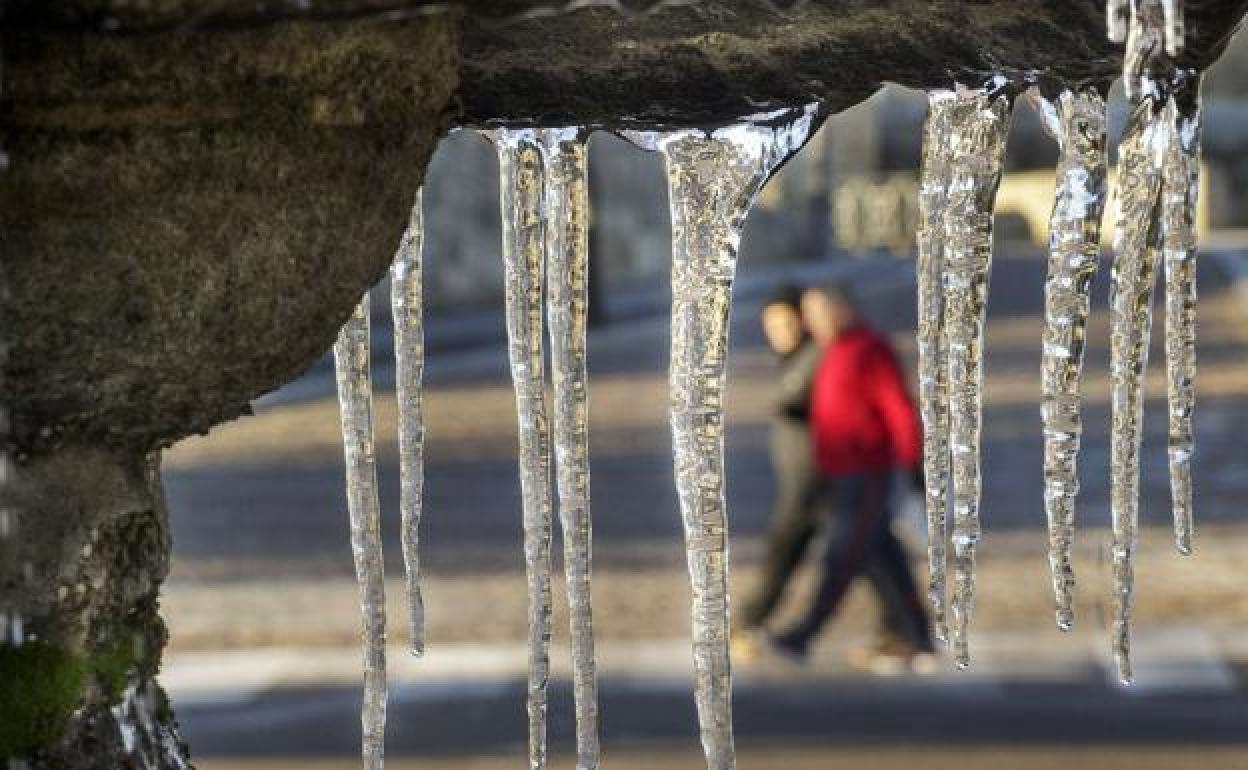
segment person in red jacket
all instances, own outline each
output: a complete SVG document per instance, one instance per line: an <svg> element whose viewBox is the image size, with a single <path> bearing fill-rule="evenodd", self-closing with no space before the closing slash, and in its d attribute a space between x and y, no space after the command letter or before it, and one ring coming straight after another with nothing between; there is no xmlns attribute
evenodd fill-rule
<svg viewBox="0 0 1248 770"><path fill-rule="evenodd" d="M914 478L920 466L922 448L920 420L905 385L897 357L887 341L862 320L850 295L841 286L807 289L800 302L804 322L823 352L811 385L809 417L813 456L821 479L818 497L826 508L827 543L820 586L810 607L800 623L771 640L782 653L802 659L815 635L836 610L853 579L870 567L872 581L895 622L888 624L894 632L868 649L857 652L851 664L884 673L929 665L932 648L928 621L904 547L892 531L889 497L895 471L902 470Z"/></svg>

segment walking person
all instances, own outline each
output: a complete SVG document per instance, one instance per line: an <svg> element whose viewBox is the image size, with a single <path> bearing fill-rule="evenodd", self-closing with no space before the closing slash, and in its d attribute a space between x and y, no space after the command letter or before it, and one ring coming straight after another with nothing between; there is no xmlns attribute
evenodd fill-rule
<svg viewBox="0 0 1248 770"><path fill-rule="evenodd" d="M900 469L916 479L921 457L921 430L917 412L905 386L897 357L887 341L862 319L850 295L839 285L805 290L800 301L803 320L822 353L811 383L809 420L815 465L819 480L811 498L825 519L826 543L819 586L813 601L798 624L771 639L775 649L793 658L804 658L814 637L839 606L853 578L866 573L885 607L889 631L868 649L854 654L850 663L880 673L928 668L933 664L929 624L905 550L892 529L890 495L894 472Z"/></svg>
<svg viewBox="0 0 1248 770"><path fill-rule="evenodd" d="M819 526L813 503L819 479L811 449L809 426L810 387L821 352L805 329L800 313L801 289L795 286L783 286L767 300L762 309L760 319L766 342L778 358L778 388L770 422L769 451L776 484L774 508L768 531L764 569L760 584L743 606L738 627L733 637L733 655L744 663L758 656L760 632L780 601Z"/></svg>
<svg viewBox="0 0 1248 770"><path fill-rule="evenodd" d="M778 387L771 418L769 444L771 462L776 481L776 497L767 537L765 561L761 581L743 605L734 630L732 643L734 659L747 664L760 656L762 631L782 599L812 542L821 531L826 516L819 508L820 475L815 462L809 424L812 383L823 349L811 336L801 315L802 289L792 285L780 287L765 303L759 316L767 344L776 355L779 370ZM898 579L889 572L895 568L896 559L884 561L870 553L863 568L881 608L877 639L888 640L907 636L911 615L897 610L905 601L897 595Z"/></svg>

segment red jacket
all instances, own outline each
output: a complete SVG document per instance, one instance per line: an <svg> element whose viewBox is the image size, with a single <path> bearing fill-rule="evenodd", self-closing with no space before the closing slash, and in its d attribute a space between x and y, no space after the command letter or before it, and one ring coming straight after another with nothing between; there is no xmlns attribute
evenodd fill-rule
<svg viewBox="0 0 1248 770"><path fill-rule="evenodd" d="M825 475L841 475L884 470L896 467L911 468L919 464L921 456L921 430L918 415L904 384L899 364L889 344L865 324L859 323L842 333L827 346L815 374L812 386L810 419L816 462Z"/></svg>

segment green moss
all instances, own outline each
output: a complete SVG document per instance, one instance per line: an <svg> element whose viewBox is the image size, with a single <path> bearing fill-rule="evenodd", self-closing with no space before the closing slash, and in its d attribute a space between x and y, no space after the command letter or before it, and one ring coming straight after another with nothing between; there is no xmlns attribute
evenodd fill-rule
<svg viewBox="0 0 1248 770"><path fill-rule="evenodd" d="M72 711L79 702L87 680L88 666L83 658L41 641L33 641L16 648L8 646L0 647L0 697L0 757L27 755L55 741L63 730Z"/></svg>
<svg viewBox="0 0 1248 770"><path fill-rule="evenodd" d="M130 672L135 665L133 645L126 643L119 643L92 656L90 660L90 669L98 678L103 689L108 693L110 701L114 701L120 697L125 688Z"/></svg>
<svg viewBox="0 0 1248 770"><path fill-rule="evenodd" d="M6 646L0 647L0 708L0 758L25 755L46 747L60 736L71 713L81 703L84 689L92 675L112 703L120 698L135 667L135 644L128 638L92 655L85 657L41 641L29 642L18 648Z"/></svg>

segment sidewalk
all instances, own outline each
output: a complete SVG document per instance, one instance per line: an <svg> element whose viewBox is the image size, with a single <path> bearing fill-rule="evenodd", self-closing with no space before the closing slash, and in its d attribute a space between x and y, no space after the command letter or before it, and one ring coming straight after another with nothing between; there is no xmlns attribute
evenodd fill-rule
<svg viewBox="0 0 1248 770"><path fill-rule="evenodd" d="M1215 770L1244 768L1248 699L1244 686L1245 627L1217 634L1186 628L1142 630L1136 636L1138 683L1126 689L1113 682L1103 634L1082 630L1069 635L981 632L975 636L975 663L969 672L955 672L947 665L929 677L876 678L845 671L840 662L850 639L830 640L804 669L770 659L755 667L737 667L734 691L735 721L743 768L881 769L1023 768ZM185 734L200 754L218 759L196 761L200 770L284 770L354 766L358 744L359 654L355 649L277 650L172 655L163 675ZM520 644L443 646L416 661L398 647L390 648L388 766L404 768L491 768L521 765L524 741L525 651ZM687 639L653 639L600 645L598 658L605 768L703 768L698 749ZM571 767L572 709L566 646L553 648L549 724L553 768ZM338 758L308 764L309 758Z"/></svg>

